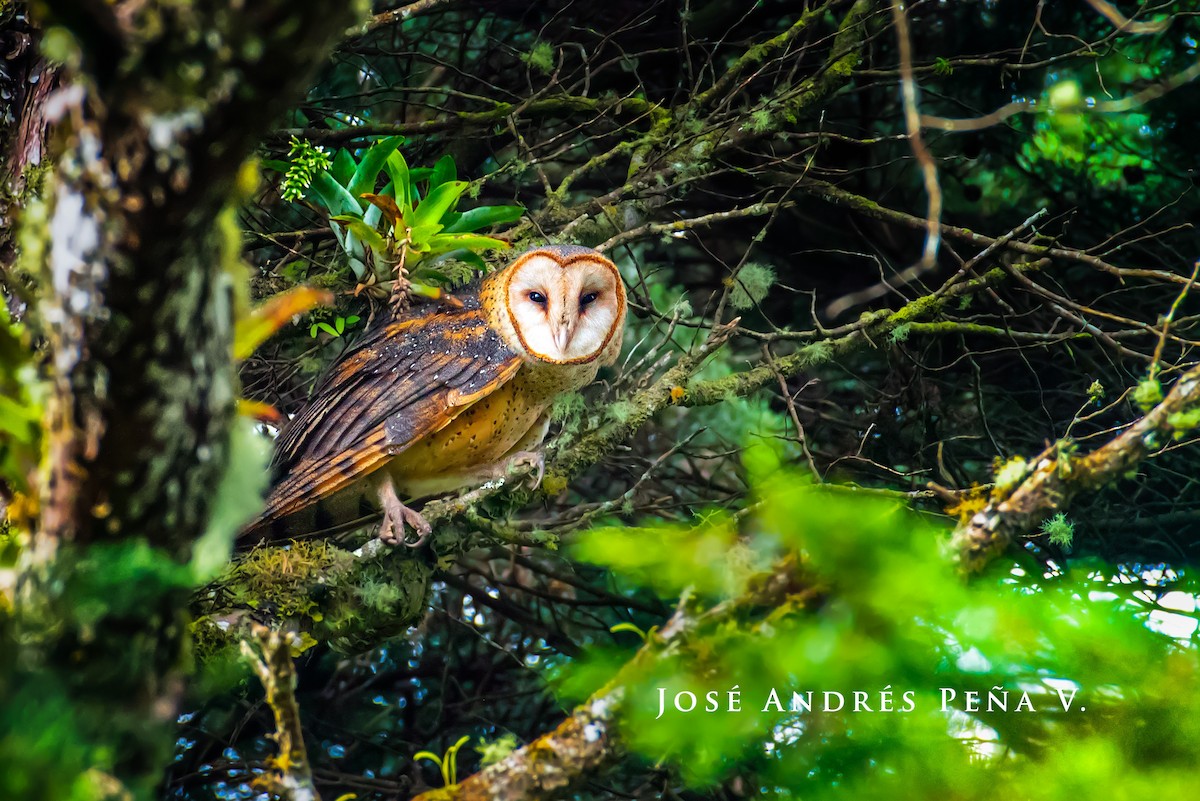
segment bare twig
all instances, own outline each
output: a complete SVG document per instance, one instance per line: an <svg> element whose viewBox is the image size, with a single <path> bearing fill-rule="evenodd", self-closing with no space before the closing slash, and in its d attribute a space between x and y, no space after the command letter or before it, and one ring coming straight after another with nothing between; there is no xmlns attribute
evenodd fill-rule
<svg viewBox="0 0 1200 801"><path fill-rule="evenodd" d="M1136 22L1126 17L1114 6L1106 0L1086 0L1088 4L1117 28L1121 33L1141 34L1158 33L1167 29L1173 21L1171 17L1145 22Z"/></svg>
<svg viewBox="0 0 1200 801"><path fill-rule="evenodd" d="M940 243L940 223L943 201L935 163L921 136L921 120L917 103L917 89L912 66L912 44L903 0L892 0L891 6L893 21L897 32L900 63L901 87L906 127L914 156L917 160L921 170L928 201L925 245L921 261L905 272L916 271L910 276L901 275L901 280L906 283L920 273L931 269L935 264Z"/></svg>

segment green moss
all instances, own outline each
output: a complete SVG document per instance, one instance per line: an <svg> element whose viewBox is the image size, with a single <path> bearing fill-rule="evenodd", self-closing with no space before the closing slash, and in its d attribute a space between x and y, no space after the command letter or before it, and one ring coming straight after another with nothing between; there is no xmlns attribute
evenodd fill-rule
<svg viewBox="0 0 1200 801"><path fill-rule="evenodd" d="M1164 399L1161 383L1156 378L1149 378L1140 382L1134 390L1132 397L1143 413L1147 413Z"/></svg>
<svg viewBox="0 0 1200 801"><path fill-rule="evenodd" d="M744 265L731 280L731 289L728 303L735 309L742 310L754 307L764 299L776 281L777 277L774 269L767 265L752 262Z"/></svg>
<svg viewBox="0 0 1200 801"><path fill-rule="evenodd" d="M994 494L1002 496L1014 489L1023 481L1029 471L1029 465L1023 457L1017 456L1010 459L999 466L995 473L994 480L995 485Z"/></svg>
<svg viewBox="0 0 1200 801"><path fill-rule="evenodd" d="M819 341L806 346L797 354L800 358L801 363L807 367L811 367L823 364L832 360L834 355L834 344L824 341Z"/></svg>
<svg viewBox="0 0 1200 801"><path fill-rule="evenodd" d="M550 43L545 41L538 41L530 51L520 55L521 60L538 72L544 75L552 74L554 67L554 49Z"/></svg>
<svg viewBox="0 0 1200 801"><path fill-rule="evenodd" d="M1041 529L1042 534L1049 537L1050 543L1062 547L1068 547L1073 543L1074 529L1074 524L1067 519L1064 513L1060 512L1043 522Z"/></svg>
<svg viewBox="0 0 1200 801"><path fill-rule="evenodd" d="M431 587L432 567L405 550L385 550L373 557L361 557L323 540L303 540L283 546L263 546L248 553L199 596L194 605L198 618L192 629L201 659L220 654L233 643L233 632L224 621L237 608L251 609L274 620L277 625L294 627L301 633L343 652L359 652L403 631L423 617Z"/></svg>
<svg viewBox="0 0 1200 801"><path fill-rule="evenodd" d="M328 572L345 566L351 555L323 540L301 540L284 547L262 547L254 549L233 566L227 581L223 583L238 604L252 608L269 607L275 615L286 618L303 617L317 609L317 604L307 589Z"/></svg>
<svg viewBox="0 0 1200 801"><path fill-rule="evenodd" d="M1174 413L1169 416L1167 422L1174 430L1174 438L1178 440L1186 436L1200 426L1200 408L1194 408L1187 411L1183 411Z"/></svg>
<svg viewBox="0 0 1200 801"><path fill-rule="evenodd" d="M630 420L637 410L635 404L627 400L613 402L607 409L607 413L610 418L620 423L625 423Z"/></svg>

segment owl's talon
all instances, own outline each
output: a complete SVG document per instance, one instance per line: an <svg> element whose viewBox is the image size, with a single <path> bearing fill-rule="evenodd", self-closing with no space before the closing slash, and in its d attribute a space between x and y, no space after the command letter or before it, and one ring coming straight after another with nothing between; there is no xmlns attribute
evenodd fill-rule
<svg viewBox="0 0 1200 801"><path fill-rule="evenodd" d="M386 479L379 487L379 497L383 510L384 518L378 538L386 544L394 546L402 545L409 548L417 549L423 547L428 540L433 528L422 515L406 506L401 502L390 479ZM415 533L417 539L409 539L407 530L410 526Z"/></svg>
<svg viewBox="0 0 1200 801"><path fill-rule="evenodd" d="M512 472L525 468L535 468L534 475L527 477L533 479L531 484L527 483L527 487L531 491L535 490L540 486L544 476L545 468L545 458L543 453L534 451L519 451L508 461L508 470Z"/></svg>

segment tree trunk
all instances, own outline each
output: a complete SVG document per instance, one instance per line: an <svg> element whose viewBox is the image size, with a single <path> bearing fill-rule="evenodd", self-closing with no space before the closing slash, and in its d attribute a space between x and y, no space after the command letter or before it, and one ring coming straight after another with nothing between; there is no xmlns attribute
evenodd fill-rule
<svg viewBox="0 0 1200 801"><path fill-rule="evenodd" d="M204 532L227 461L236 387L230 351L235 282L240 280L240 235L231 212L253 180L242 165L276 115L298 99L332 42L353 20L353 8L338 4L319 14L313 2L49 3L54 22L72 31L77 47L60 90L31 114L54 106L61 120L53 130L57 162L43 192L49 210L36 234L41 252L21 254L44 281L38 318L49 341L53 375L46 430L47 469L41 492L41 520L24 557L15 615L24 646L21 663L57 678L48 691L72 711L77 737L99 757L78 767L114 781L140 796L152 788L171 749L175 704L186 670L188 633L183 613L194 578L187 562L196 539ZM21 677L0 690L22 693ZM36 130L43 122L23 119L21 129Z"/></svg>

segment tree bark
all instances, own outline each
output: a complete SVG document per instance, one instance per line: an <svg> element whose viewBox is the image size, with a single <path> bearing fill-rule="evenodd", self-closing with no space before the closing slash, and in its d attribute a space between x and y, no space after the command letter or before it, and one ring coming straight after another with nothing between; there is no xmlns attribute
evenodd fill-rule
<svg viewBox="0 0 1200 801"><path fill-rule="evenodd" d="M45 113L46 100L57 84L58 72L39 52L36 41L37 31L28 20L24 3L15 3L0 13L0 291L12 317L19 320L25 310L18 283L11 272L16 259L14 228L17 214L28 192L37 190L35 172L44 161L48 123Z"/></svg>
<svg viewBox="0 0 1200 801"><path fill-rule="evenodd" d="M38 319L50 345L52 390L47 403L45 476L41 489L41 520L24 554L16 611L25 663L56 677L54 689L72 709L81 739L112 758L101 766L137 796L149 792L171 750L175 703L186 673L188 633L184 613L195 576L185 563L207 523L227 460L236 389L231 353L234 295L240 276L240 237L231 212L255 182L243 164L275 117L298 99L334 41L353 22L354 6L338 4L327 9L311 2L101 3L66 1L48 4L53 20L75 36L79 68L63 74L64 87L47 101L61 112L53 134L57 160L43 193L49 211L36 235L40 252L21 254L44 281ZM21 692L20 676L7 690Z"/></svg>

